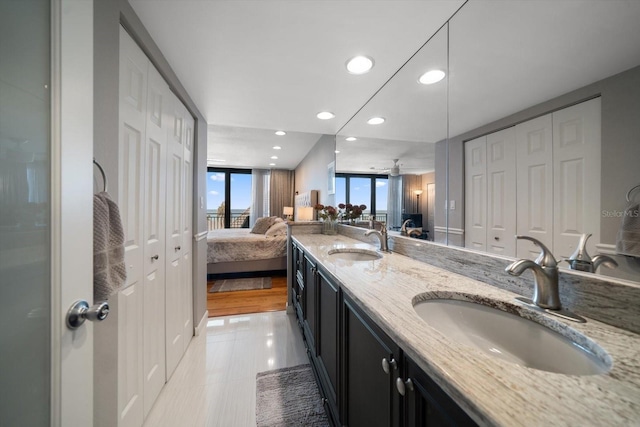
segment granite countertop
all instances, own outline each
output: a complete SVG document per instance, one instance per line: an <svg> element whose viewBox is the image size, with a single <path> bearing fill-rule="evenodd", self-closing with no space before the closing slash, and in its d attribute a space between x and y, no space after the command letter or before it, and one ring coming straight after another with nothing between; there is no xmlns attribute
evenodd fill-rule
<svg viewBox="0 0 640 427"><path fill-rule="evenodd" d="M548 314L535 314L535 320L569 335L574 330L590 339L585 345L595 342L606 351L613 365L607 374L582 376L567 375L527 368L486 355L475 348L456 343L429 326L414 311L412 303L426 293L438 295L464 294L505 306L513 306L515 294L395 253L385 254L382 259L371 261L345 261L328 256L329 249L344 248L378 249L376 247L342 235L301 234L292 236L306 252L316 259L324 268L378 325L480 425L523 426L546 425L562 426L613 425L638 425L640 421L640 335L587 318L587 323L570 322Z"/></svg>

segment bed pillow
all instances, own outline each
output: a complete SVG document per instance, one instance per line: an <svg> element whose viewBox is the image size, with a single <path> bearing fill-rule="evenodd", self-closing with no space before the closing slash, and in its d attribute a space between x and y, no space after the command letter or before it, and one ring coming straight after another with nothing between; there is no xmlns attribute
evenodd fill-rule
<svg viewBox="0 0 640 427"><path fill-rule="evenodd" d="M265 236L267 237L285 236L287 235L287 223L281 221L275 223L266 231Z"/></svg>
<svg viewBox="0 0 640 427"><path fill-rule="evenodd" d="M263 217L256 219L255 225L249 233L259 234L263 234L274 224L277 217L273 216L274 217Z"/></svg>

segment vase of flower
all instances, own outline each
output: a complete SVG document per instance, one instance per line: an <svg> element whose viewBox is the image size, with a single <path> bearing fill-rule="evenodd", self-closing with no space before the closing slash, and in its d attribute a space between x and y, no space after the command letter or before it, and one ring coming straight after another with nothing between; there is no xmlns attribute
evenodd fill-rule
<svg viewBox="0 0 640 427"><path fill-rule="evenodd" d="M322 234L329 235L336 235L337 233L337 224L338 226L337 220L333 219L325 219L322 224Z"/></svg>
<svg viewBox="0 0 640 427"><path fill-rule="evenodd" d="M318 212L318 217L323 220L322 225L322 234L333 235L337 234L337 220L339 212L335 207L326 205L318 204L314 207Z"/></svg>

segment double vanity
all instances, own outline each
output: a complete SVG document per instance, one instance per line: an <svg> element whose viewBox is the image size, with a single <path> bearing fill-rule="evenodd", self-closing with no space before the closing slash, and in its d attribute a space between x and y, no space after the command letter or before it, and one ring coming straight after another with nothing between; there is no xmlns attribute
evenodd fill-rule
<svg viewBox="0 0 640 427"><path fill-rule="evenodd" d="M524 288L518 294L453 272L457 268L440 268L398 253L379 251L378 241L364 237L365 230L341 225L339 235L321 235L319 225L290 226L290 303L297 317L328 413L335 425L400 426L431 425L635 425L640 421L640 334L589 318L588 312L581 311L586 323L576 322L521 303L516 297L531 297ZM409 238L393 234L390 238L390 247L401 252L420 244ZM603 311L607 301L593 301ZM507 275L504 269L490 274Z"/></svg>

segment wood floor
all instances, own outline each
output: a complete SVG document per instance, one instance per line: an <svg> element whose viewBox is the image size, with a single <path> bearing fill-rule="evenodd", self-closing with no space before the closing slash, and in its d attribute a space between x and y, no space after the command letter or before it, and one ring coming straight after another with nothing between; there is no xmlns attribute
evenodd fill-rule
<svg viewBox="0 0 640 427"><path fill-rule="evenodd" d="M272 276L272 289L267 289L243 291L207 293L207 309L210 317L265 312L282 310L286 310L287 288L287 278L279 276ZM207 281L207 291L213 285L214 280Z"/></svg>

